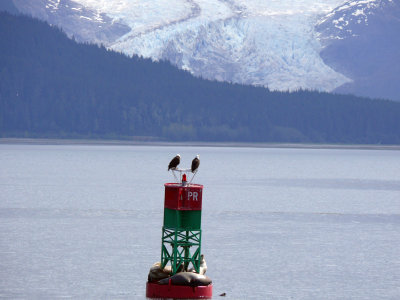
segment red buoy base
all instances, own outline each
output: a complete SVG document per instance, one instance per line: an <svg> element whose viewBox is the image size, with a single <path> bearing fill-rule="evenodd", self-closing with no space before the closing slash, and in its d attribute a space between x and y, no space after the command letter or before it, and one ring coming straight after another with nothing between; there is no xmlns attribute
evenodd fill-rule
<svg viewBox="0 0 400 300"><path fill-rule="evenodd" d="M212 284L205 286L200 286L194 287L188 286L172 285L170 284L166 285L162 285L155 283L147 282L146 289L146 298L162 298L185 299L212 299Z"/></svg>

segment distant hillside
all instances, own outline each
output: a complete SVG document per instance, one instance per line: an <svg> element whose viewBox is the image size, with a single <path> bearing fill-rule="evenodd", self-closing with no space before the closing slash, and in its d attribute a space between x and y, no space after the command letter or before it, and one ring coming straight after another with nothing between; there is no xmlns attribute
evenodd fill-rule
<svg viewBox="0 0 400 300"><path fill-rule="evenodd" d="M351 0L338 7L324 18L320 22L316 28L320 33L320 39L324 46L321 56L327 64L337 71L354 80L337 88L337 92L373 97L382 97L400 101L400 87L399 83L400 71L400 0L385 0L373 1Z"/></svg>
<svg viewBox="0 0 400 300"><path fill-rule="evenodd" d="M169 140L280 142L367 143L400 144L400 103L324 93L303 91L291 93L269 91L263 88L215 82L199 79L164 62L157 63L137 57L130 58L94 45L79 44L68 38L62 31L43 22L23 16L14 16L0 12L0 108L0 136L114 138L130 138Z"/></svg>

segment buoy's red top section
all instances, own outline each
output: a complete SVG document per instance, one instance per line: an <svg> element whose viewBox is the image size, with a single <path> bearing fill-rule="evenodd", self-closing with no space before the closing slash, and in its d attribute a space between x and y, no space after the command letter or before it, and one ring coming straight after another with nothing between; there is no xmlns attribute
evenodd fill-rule
<svg viewBox="0 0 400 300"><path fill-rule="evenodd" d="M197 184L192 184L184 186L180 184L176 183L165 183L165 208L173 209L178 210L202 210L202 195L203 185Z"/></svg>

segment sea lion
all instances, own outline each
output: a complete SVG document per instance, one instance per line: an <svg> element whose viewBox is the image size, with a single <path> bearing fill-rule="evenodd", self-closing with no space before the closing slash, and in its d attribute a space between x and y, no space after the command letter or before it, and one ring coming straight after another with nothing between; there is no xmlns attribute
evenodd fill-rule
<svg viewBox="0 0 400 300"><path fill-rule="evenodd" d="M206 273L207 269L207 265L203 254L201 254L200 265L200 269L199 273L200 275L204 275Z"/></svg>
<svg viewBox="0 0 400 300"><path fill-rule="evenodd" d="M170 266L165 266L162 270L160 262L157 262L153 264L149 271L148 278L149 283L150 282L156 282L160 280L165 278L169 278L172 274L172 267ZM182 272L184 267L184 263L181 263L178 267L177 272Z"/></svg>
<svg viewBox="0 0 400 300"><path fill-rule="evenodd" d="M201 254L200 261L199 275L204 275L206 273L207 269L207 265L203 254ZM190 268L189 270L188 268L188 272L193 272L197 273L195 269L194 268Z"/></svg>
<svg viewBox="0 0 400 300"><path fill-rule="evenodd" d="M156 282L162 279L170 277L171 273L172 273L171 268L170 266L168 269L168 266L163 269L161 268L161 264L160 262L156 262L150 269L148 276L148 281L151 282Z"/></svg>
<svg viewBox="0 0 400 300"><path fill-rule="evenodd" d="M190 272L181 272L174 275L169 278L162 279L157 283L164 285L168 285L171 280L171 285L175 285L192 286L192 287L199 286L206 286L212 283L212 280L208 277L204 275L200 275L196 273Z"/></svg>

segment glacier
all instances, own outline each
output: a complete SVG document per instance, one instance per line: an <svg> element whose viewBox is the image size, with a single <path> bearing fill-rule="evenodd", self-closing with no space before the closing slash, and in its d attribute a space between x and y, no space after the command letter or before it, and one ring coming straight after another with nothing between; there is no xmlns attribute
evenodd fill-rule
<svg viewBox="0 0 400 300"><path fill-rule="evenodd" d="M134 54L155 60L168 60L180 68L187 70L196 76L214 80L268 87L272 90L287 90L308 89L324 91L330 91L352 80L324 63L320 56L322 45L314 28L318 21L338 6L342 5L347 1L341 0L290 0L284 1L272 0L268 1L256 0L117 0L46 0L47 9L54 12L62 5L77 14L84 10L93 12L80 16L87 21L91 20L99 28L105 25L105 17L111 20L108 28L114 24L118 24L121 32L118 36L108 32L107 39L101 40L101 34L89 41L102 43L109 48L130 55ZM86 30L80 25L66 30L71 36ZM121 24L130 29L125 31ZM87 39L88 29L85 33Z"/></svg>

